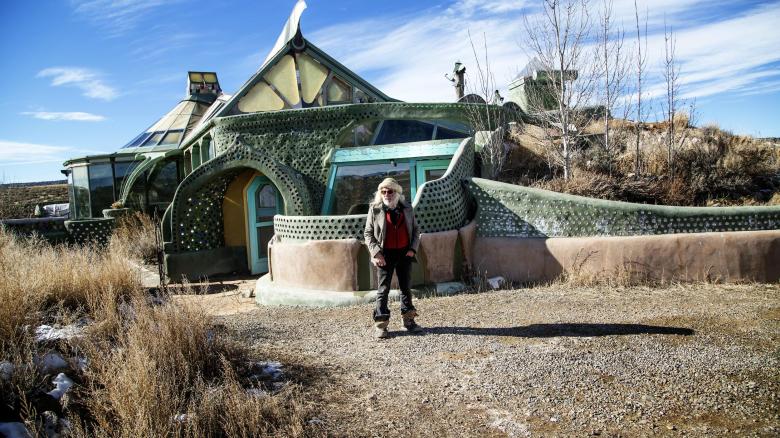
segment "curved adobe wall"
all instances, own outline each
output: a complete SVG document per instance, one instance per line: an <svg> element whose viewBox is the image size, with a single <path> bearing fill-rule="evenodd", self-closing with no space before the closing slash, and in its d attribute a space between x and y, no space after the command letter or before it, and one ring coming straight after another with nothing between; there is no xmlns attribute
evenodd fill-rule
<svg viewBox="0 0 780 438"><path fill-rule="evenodd" d="M525 282L551 281L566 273L589 276L627 276L634 280L669 281L697 281L706 280L731 282L744 281L775 282L780 280L780 230L767 231L677 234L646 236L539 238L475 237L472 229L471 241L468 245L468 258L476 271L487 276L501 275L512 281Z"/></svg>

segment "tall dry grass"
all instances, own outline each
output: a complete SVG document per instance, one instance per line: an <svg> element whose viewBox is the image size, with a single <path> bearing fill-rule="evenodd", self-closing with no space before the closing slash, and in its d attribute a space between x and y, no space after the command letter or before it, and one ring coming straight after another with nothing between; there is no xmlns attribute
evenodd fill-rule
<svg viewBox="0 0 780 438"><path fill-rule="evenodd" d="M148 215L140 212L136 212L131 215L119 217L116 221L116 226L111 241L111 245L125 251L132 257L147 263L154 263L157 259L160 242L157 241L156 235L160 226L159 222Z"/></svg>
<svg viewBox="0 0 780 438"><path fill-rule="evenodd" d="M780 149L770 143L756 140L750 137L734 135L711 124L700 128L688 127L686 140L674 152L674 174L671 173L665 141L666 127L665 123L646 123L637 133L631 124L615 122L612 130L613 146L607 151L599 142L600 136L595 132L572 153L572 179L564 180L557 165L546 158L544 145L528 140L533 136L514 131L509 133L507 140L515 144L510 153L507 169L500 177L504 181L537 187L560 192L606 199L645 203L692 206L713 204L728 205L748 204L752 205L771 204L780 191ZM636 169L636 152L633 146L638 136L640 141L640 169ZM677 126L685 126L688 117L682 114L676 120ZM536 129L526 124L525 131Z"/></svg>
<svg viewBox="0 0 780 438"><path fill-rule="evenodd" d="M23 239L0 231L0 361L13 366L12 378L0 378L0 415L25 422L32 433L43 430L44 410L54 409L72 425L69 434L76 437L97 436L300 436L306 434L305 412L296 385L291 385L274 396L257 397L246 390L256 384L249 379L250 361L259 354L215 328L214 322L202 308L159 297L152 299L142 287L130 260L133 253L117 239L108 248L51 246L38 239ZM87 368L82 370L73 361L64 372L77 382L61 404L53 407L42 394L51 389L51 375L42 370L39 359L44 353L60 352L64 357L85 357ZM34 331L39 324L61 325L78 319L90 321L79 337L54 343L36 341Z"/></svg>

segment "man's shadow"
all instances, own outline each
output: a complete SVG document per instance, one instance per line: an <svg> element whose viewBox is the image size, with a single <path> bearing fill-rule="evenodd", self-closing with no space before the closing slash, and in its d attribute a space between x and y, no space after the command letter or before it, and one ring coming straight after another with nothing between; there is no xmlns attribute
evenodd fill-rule
<svg viewBox="0 0 780 438"><path fill-rule="evenodd" d="M694 330L687 328L645 325L641 324L580 323L556 323L552 324L534 324L525 326L498 328L452 327L425 327L425 333L431 335L449 334L462 335L491 336L501 336L525 338L574 337L590 337L607 336L652 334L689 336L695 334Z"/></svg>

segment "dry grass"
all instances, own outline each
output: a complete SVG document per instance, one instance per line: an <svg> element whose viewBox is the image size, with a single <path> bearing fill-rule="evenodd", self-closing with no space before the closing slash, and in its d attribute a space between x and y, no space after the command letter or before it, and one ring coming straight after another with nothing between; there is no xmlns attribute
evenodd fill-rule
<svg viewBox="0 0 780 438"><path fill-rule="evenodd" d="M155 236L158 231L160 224L148 215L140 212L135 212L134 214L118 218L111 242L111 247L126 248L131 257L135 258L147 263L152 263L157 260L159 245Z"/></svg>
<svg viewBox="0 0 780 438"><path fill-rule="evenodd" d="M632 125L617 122L611 123L613 148L607 151L597 142L583 144L581 149L575 150L572 157L572 178L566 181L561 178L561 169L555 163L545 166L540 163L552 163L546 154L544 145L532 141L536 127L526 125L523 132L511 132L507 139L516 145L510 152L507 169L501 176L502 180L512 183L535 186L550 190L605 199L672 205L707 205L716 202L721 205L769 205L780 190L780 149L770 143L732 134L712 124L699 128L691 127L683 144L674 153L674 175L670 175L668 152L665 145L665 123L645 123L637 135ZM640 138L640 174L635 173L636 152L634 146L638 134ZM682 114L674 120L678 126L687 126L687 116ZM594 125L591 129L598 133L598 126Z"/></svg>
<svg viewBox="0 0 780 438"><path fill-rule="evenodd" d="M264 383L249 378L253 372L250 360L261 354L233 340L217 327L204 309L160 297L153 299L141 288L139 279L129 263L132 252L116 239L109 249L87 247L52 247L34 239L21 239L0 231L0 362L13 363L14 371L11 379L0 378L0 415L24 421L32 433L42 429L45 409L57 411L61 418L67 417L72 425L71 436L300 436L306 434L305 412L296 385L289 385L278 394L259 397L246 390ZM58 351L65 357L86 357L89 365L84 370L71 363L65 373L77 383L68 393L63 404L54 407L42 404L40 395L51 389L51 378L37 364L41 354ZM43 343L35 341L34 328L41 324L57 325L71 322L84 317L90 322L81 336L65 341Z"/></svg>

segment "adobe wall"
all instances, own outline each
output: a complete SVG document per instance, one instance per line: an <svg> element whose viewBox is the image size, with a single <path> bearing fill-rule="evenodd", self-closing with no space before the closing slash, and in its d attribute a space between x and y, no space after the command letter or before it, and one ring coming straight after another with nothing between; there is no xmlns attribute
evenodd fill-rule
<svg viewBox="0 0 780 438"><path fill-rule="evenodd" d="M654 281L686 281L713 280L729 282L749 281L774 282L780 280L780 230L762 231L676 234L647 236L549 238L470 237L468 258L476 271L489 277L500 275L512 281L525 282L551 281L565 272L580 275L606 276L627 275L634 279L646 279Z"/></svg>

